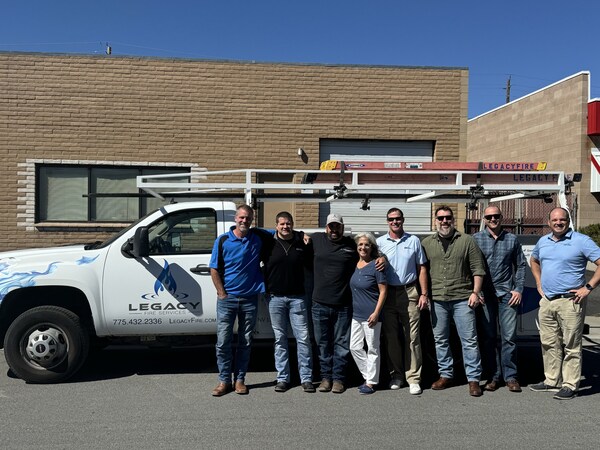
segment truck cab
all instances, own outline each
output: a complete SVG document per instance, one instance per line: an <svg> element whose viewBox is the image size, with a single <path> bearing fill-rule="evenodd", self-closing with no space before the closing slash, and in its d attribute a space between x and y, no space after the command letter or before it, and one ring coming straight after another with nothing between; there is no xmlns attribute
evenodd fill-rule
<svg viewBox="0 0 600 450"><path fill-rule="evenodd" d="M216 336L216 292L210 277L209 263L215 238L234 225L235 203L221 202L186 202L169 204L141 219L104 243L15 251L0 254L0 334L6 358L13 372L25 381L42 383L62 381L79 369L87 354L90 341L99 338L132 338L148 342L166 340L170 337ZM269 333L268 321L262 319L260 325Z"/></svg>

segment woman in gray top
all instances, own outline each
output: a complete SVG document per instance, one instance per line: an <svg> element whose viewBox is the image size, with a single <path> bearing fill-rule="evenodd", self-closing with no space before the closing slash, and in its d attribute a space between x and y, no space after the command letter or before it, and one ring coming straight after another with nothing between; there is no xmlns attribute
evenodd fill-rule
<svg viewBox="0 0 600 450"><path fill-rule="evenodd" d="M361 233L356 236L357 250L360 258L350 281L353 303L353 315L351 326L350 351L365 381L359 388L360 394L371 394L375 392L375 386L379 383L380 361L380 342L381 324L379 317L385 301L387 292L387 284L384 272L380 272L375 269L375 260L378 254L378 250L375 238L371 233ZM365 352L364 345L365 340L367 344L367 349Z"/></svg>

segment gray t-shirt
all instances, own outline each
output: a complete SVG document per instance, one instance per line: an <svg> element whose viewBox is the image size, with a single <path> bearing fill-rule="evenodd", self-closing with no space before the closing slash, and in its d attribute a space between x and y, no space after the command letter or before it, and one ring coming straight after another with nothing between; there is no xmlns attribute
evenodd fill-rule
<svg viewBox="0 0 600 450"><path fill-rule="evenodd" d="M375 269L375 259L362 268L356 268L350 280L350 286L352 294L353 304L353 318L360 322L368 320L368 317L374 312L379 296L379 289L378 284L387 284L386 277L384 272L380 272Z"/></svg>

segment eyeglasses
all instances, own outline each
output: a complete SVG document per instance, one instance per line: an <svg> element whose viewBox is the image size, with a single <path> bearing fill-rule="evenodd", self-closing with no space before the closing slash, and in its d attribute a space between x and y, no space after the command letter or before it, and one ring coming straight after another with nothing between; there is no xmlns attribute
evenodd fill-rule
<svg viewBox="0 0 600 450"><path fill-rule="evenodd" d="M450 221L454 220L452 215L446 215L444 216L436 216L436 220L440 221L441 222L445 220Z"/></svg>
<svg viewBox="0 0 600 450"><path fill-rule="evenodd" d="M501 218L503 216L500 214L489 214L491 215L486 215L483 217L487 220L497 219L495 220L497 220Z"/></svg>
<svg viewBox="0 0 600 450"><path fill-rule="evenodd" d="M388 217L387 220L389 222L399 221L399 222L404 220L404 218L402 217Z"/></svg>

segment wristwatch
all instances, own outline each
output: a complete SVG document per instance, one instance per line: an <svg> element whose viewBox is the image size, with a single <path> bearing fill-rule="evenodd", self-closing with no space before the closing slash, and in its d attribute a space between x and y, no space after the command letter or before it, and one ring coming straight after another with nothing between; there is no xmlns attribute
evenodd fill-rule
<svg viewBox="0 0 600 450"><path fill-rule="evenodd" d="M586 286L584 287L590 291L591 291L595 288L593 287L588 283L589 284L584 285Z"/></svg>

